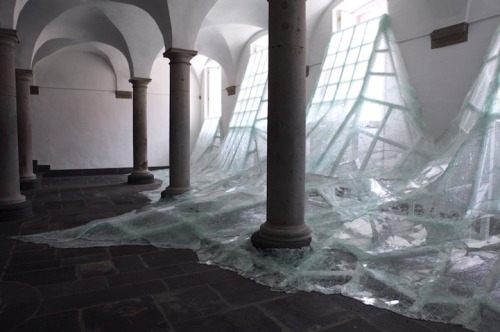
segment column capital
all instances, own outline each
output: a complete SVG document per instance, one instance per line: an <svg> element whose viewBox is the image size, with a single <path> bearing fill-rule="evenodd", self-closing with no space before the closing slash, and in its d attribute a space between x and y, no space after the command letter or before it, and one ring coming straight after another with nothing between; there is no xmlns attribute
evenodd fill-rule
<svg viewBox="0 0 500 332"><path fill-rule="evenodd" d="M28 69L17 69L15 70L16 76L16 80L28 81L31 82L33 75L33 71Z"/></svg>
<svg viewBox="0 0 500 332"><path fill-rule="evenodd" d="M20 41L17 35L17 30L5 29L0 28L0 38L5 39L3 38L10 39L15 43L19 43Z"/></svg>
<svg viewBox="0 0 500 332"><path fill-rule="evenodd" d="M150 78L146 78L132 77L129 81L131 84L132 82L133 87L147 87L147 86L151 81L151 79Z"/></svg>
<svg viewBox="0 0 500 332"><path fill-rule="evenodd" d="M3 44L9 46L14 47L14 44L21 42L20 41L17 35L17 31L16 30L6 29L1 29L0 27L0 44Z"/></svg>
<svg viewBox="0 0 500 332"><path fill-rule="evenodd" d="M170 59L170 63L182 63L189 64L190 66L190 61L193 57L197 55L198 53L197 51L184 49L176 48L171 48L164 52L163 56Z"/></svg>

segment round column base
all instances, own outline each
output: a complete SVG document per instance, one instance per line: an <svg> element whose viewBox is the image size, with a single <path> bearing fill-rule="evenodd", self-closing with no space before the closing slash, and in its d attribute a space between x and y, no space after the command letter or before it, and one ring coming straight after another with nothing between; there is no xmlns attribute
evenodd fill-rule
<svg viewBox="0 0 500 332"><path fill-rule="evenodd" d="M13 221L28 218L33 216L32 205L30 201L26 200L25 201L18 203L4 205L0 205L0 222L7 221Z"/></svg>
<svg viewBox="0 0 500 332"><path fill-rule="evenodd" d="M309 246L312 240L311 233L311 229L306 225L282 227L272 225L267 222L261 225L260 230L254 233L251 238L251 241L254 247L258 249L277 249L281 248L286 249L297 249Z"/></svg>
<svg viewBox="0 0 500 332"><path fill-rule="evenodd" d="M174 187L168 186L163 192L162 190L161 197L163 198L169 196L175 196L183 194L191 190L191 187Z"/></svg>
<svg viewBox="0 0 500 332"><path fill-rule="evenodd" d="M154 180L154 175L148 172L144 172L146 173L133 173L128 176L128 180L127 183L132 185L136 185L149 184L154 183L155 179Z"/></svg>
<svg viewBox="0 0 500 332"><path fill-rule="evenodd" d="M21 178L20 181L20 189L21 191L32 190L37 189L41 187L41 178L37 177L33 178Z"/></svg>

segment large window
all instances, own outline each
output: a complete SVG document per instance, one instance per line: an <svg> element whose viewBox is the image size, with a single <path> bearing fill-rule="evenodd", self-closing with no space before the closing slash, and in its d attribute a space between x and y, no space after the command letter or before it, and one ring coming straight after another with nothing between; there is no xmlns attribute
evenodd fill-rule
<svg viewBox="0 0 500 332"><path fill-rule="evenodd" d="M267 92L268 70L268 37L266 35L253 42L250 47L250 55L247 67L240 88L233 116L229 126L227 138L224 143L220 157L221 167L226 170L240 171L247 168L258 164L265 159L267 152Z"/></svg>
<svg viewBox="0 0 500 332"><path fill-rule="evenodd" d="M204 122L194 148L191 154L191 160L195 165L193 166L203 168L205 164L209 163L218 152L222 138L220 125L221 111L221 96L222 92L221 83L221 66L215 61L209 60L205 66L203 78L204 86Z"/></svg>
<svg viewBox="0 0 500 332"><path fill-rule="evenodd" d="M388 16L371 19L334 32L324 59L318 83L308 110L307 120L308 150L307 167L309 172L331 176L343 174L348 177L364 175L377 178L389 177L407 178L428 160L424 136L416 120L420 111L410 86L391 31Z"/></svg>
<svg viewBox="0 0 500 332"><path fill-rule="evenodd" d="M387 0L363 0L351 1L346 0L333 9L333 17L334 21L332 25L334 32L344 29L382 15L387 13Z"/></svg>
<svg viewBox="0 0 500 332"><path fill-rule="evenodd" d="M221 67L216 61L210 60L205 68L205 73L204 77L205 85L205 119L210 118L217 117L221 117L221 94L222 90L221 81Z"/></svg>

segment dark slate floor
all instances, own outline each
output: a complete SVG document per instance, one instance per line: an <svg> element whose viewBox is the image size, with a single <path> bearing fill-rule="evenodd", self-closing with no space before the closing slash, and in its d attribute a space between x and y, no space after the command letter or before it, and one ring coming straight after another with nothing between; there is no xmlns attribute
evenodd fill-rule
<svg viewBox="0 0 500 332"><path fill-rule="evenodd" d="M3 268L0 283L0 331L91 331L95 332L118 331L316 331L405 331L467 331L459 327L409 319L391 312L364 305L357 301L338 295L324 295L316 293L279 293L218 267L198 264L196 255L193 251L138 246L80 249L57 249L42 245L27 244L8 239L9 235L26 234L73 227L100 218L115 216L140 207L148 203L147 199L137 192L157 188L160 184L134 186L126 185L126 175L44 178L42 189L24 193L32 202L37 216L29 220L0 223L0 263Z"/></svg>

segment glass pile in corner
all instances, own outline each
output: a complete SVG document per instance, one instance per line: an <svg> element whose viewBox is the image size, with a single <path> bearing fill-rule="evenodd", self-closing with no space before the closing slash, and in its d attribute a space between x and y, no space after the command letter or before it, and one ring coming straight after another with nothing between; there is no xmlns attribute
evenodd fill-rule
<svg viewBox="0 0 500 332"><path fill-rule="evenodd" d="M267 88L267 53L257 53L244 78L249 83L241 90L229 131L215 157L212 153L199 153L194 166L193 183L194 190L178 197L153 203L143 209L113 218L95 221L73 229L18 237L22 240L62 247L78 247L128 245L154 245L160 247L189 248L196 251L201 262L219 265L280 291L316 291L329 294L338 293L411 317L457 324L479 331L494 331L500 322L500 224L498 179L497 146L497 118L500 113L499 72L500 31L496 35L481 72L465 101L460 115L437 145L431 144L422 130L419 107L408 79L386 15L333 34L323 63L322 72L307 114L307 184L306 221L313 230L314 238L310 248L298 250L276 250L263 254L252 247L248 237L265 221ZM211 146L217 130L208 131L203 151Z"/></svg>

